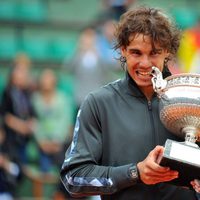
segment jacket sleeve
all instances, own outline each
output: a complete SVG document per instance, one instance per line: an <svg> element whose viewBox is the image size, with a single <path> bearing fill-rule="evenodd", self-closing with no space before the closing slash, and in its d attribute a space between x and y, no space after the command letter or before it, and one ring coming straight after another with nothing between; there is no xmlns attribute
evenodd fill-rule
<svg viewBox="0 0 200 200"><path fill-rule="evenodd" d="M99 114L98 109L95 103L94 97L90 95L85 101L81 107L78 113L74 130L73 140L69 148L66 153L64 162L62 166L61 173L61 179L64 185L68 191L72 196L85 196L94 195L111 194L123 188L128 187L135 184L135 181L132 180L129 174L129 168L134 164L128 164L128 165L113 167L115 166L102 166L101 163L103 143L102 142L102 134L107 134L101 132L101 122L99 118Z"/></svg>

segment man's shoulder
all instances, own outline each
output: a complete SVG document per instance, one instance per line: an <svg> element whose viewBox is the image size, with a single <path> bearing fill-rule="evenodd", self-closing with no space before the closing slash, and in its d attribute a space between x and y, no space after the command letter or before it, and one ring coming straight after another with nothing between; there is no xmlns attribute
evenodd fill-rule
<svg viewBox="0 0 200 200"><path fill-rule="evenodd" d="M86 96L85 101L88 102L105 102L110 100L108 99L112 99L115 98L115 97L119 92L120 91L121 79L118 79L118 80L111 82L99 88L98 89L91 92Z"/></svg>
<svg viewBox="0 0 200 200"><path fill-rule="evenodd" d="M118 91L120 90L121 79L117 79L119 80L116 80L105 85L94 91L90 93L91 95L96 97L97 98L99 97L100 98L112 95Z"/></svg>
<svg viewBox="0 0 200 200"><path fill-rule="evenodd" d="M90 92L86 97L83 103L83 107L88 106L88 105L93 107L98 107L107 106L113 104L113 100L114 101L119 97L120 89L121 79L114 81L107 84L94 91Z"/></svg>

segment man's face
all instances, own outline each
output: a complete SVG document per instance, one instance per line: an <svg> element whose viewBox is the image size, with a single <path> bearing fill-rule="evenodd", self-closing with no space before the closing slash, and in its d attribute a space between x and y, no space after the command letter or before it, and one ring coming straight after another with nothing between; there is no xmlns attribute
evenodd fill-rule
<svg viewBox="0 0 200 200"><path fill-rule="evenodd" d="M163 70L163 66L164 60L168 55L167 51L160 47L159 45L155 44L155 49L152 48L152 44L151 39L149 36L145 36L142 34L137 34L131 41L129 45L125 48L121 48L122 55L126 58L127 64L127 69L129 73L132 78L141 89L150 88L152 89L152 84L151 80L152 76L151 74L152 70L152 66L157 66L155 67L159 68L161 72Z"/></svg>

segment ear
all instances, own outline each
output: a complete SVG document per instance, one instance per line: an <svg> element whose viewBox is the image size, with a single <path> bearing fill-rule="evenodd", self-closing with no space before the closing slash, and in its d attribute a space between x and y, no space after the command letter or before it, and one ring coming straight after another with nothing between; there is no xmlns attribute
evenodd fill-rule
<svg viewBox="0 0 200 200"><path fill-rule="evenodd" d="M126 57L126 49L123 45L120 49L121 51L121 55L125 57Z"/></svg>
<svg viewBox="0 0 200 200"><path fill-rule="evenodd" d="M169 59L167 58L169 58L171 54L168 52L166 52L166 54L165 58Z"/></svg>

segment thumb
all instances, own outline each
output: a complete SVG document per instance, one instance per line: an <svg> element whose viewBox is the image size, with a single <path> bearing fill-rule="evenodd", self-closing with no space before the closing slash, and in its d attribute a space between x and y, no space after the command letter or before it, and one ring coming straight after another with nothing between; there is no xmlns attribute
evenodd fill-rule
<svg viewBox="0 0 200 200"><path fill-rule="evenodd" d="M152 156L155 162L158 163L159 163L160 160L164 152L164 147L159 145L155 147L152 151Z"/></svg>

